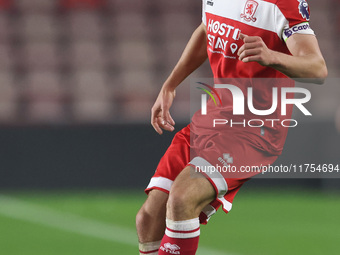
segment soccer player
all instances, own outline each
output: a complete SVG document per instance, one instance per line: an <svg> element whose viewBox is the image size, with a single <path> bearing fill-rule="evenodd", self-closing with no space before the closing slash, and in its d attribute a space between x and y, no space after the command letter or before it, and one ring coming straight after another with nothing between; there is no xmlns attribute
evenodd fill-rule
<svg viewBox="0 0 340 255"><path fill-rule="evenodd" d="M229 92L219 92L224 105L213 109L208 101L208 115L204 116L199 112L195 113L190 124L176 134L170 146L160 161L156 171L146 190L148 197L136 217L140 254L170 254L193 255L197 251L201 224L205 224L221 205L225 212L230 211L234 197L244 182L248 180L249 176L231 178L218 172L211 175L196 170L208 166L221 166L229 164L239 167L243 165L257 166L272 164L281 153L287 133L287 129L277 124L273 125L266 124L263 128L234 128L214 129L207 125L209 119L218 114L232 118L232 101ZM175 97L175 88L208 58L214 75L215 80L222 78L310 78L315 83L322 83L327 75L327 68L314 33L309 24L310 13L306 0L203 0L203 22L194 32L177 64L163 85L152 109L151 123L158 134L163 134L162 130L173 131L175 123L170 114L169 110ZM255 82L251 85L256 91L253 96L254 104L268 110L272 103L272 88L285 85ZM271 116L281 120L280 105ZM239 86L242 91L246 91L248 85L240 83ZM289 108L285 117L292 115Z"/></svg>

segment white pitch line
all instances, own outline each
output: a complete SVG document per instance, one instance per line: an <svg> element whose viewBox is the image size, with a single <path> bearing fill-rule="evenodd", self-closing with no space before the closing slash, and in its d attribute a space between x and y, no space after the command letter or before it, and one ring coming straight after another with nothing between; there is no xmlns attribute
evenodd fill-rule
<svg viewBox="0 0 340 255"><path fill-rule="evenodd" d="M86 236L119 243L136 247L136 255L137 253L137 246L138 242L136 232L127 228L90 219L69 213L61 212L45 207L37 205L6 196L0 195L0 214L9 218L25 221L61 230ZM200 246L197 255L227 255L227 253Z"/></svg>

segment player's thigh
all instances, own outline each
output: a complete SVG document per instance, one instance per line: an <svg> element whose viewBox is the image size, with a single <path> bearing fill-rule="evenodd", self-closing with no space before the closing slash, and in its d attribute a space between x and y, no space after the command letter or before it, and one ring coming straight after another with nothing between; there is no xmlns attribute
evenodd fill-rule
<svg viewBox="0 0 340 255"><path fill-rule="evenodd" d="M187 166L177 177L174 182L171 188L169 200L171 200L170 203L174 204L178 204L179 207L184 205L193 208L199 212L208 204L215 199L216 195L215 190L210 182L200 173L195 171L193 167Z"/></svg>

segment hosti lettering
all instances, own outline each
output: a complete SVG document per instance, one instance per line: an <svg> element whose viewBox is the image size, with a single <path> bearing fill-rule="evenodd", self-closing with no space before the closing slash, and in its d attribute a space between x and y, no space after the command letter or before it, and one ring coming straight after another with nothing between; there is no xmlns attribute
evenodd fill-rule
<svg viewBox="0 0 340 255"><path fill-rule="evenodd" d="M241 30L232 26L228 24L210 19L208 22L207 27L208 35L207 37L209 46L212 48L210 49L220 53L227 52L229 47L232 54L236 54L237 50L238 50L238 46L234 41L238 40L240 36Z"/></svg>

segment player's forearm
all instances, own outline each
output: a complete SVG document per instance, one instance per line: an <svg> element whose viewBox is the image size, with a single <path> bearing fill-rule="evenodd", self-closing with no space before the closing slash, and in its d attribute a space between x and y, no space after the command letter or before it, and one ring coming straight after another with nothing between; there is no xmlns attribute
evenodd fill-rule
<svg viewBox="0 0 340 255"><path fill-rule="evenodd" d="M187 77L195 70L204 63L207 58L206 41L206 33L204 24L201 24L194 32L191 37L187 45L178 62L170 75L164 84L164 87L169 88L167 89L173 90Z"/></svg>
<svg viewBox="0 0 340 255"><path fill-rule="evenodd" d="M327 69L326 64L322 56L318 54L313 54L301 56L293 56L285 54L278 52L273 52L273 56L274 61L270 66L283 73L289 77L292 78L305 79L306 79L306 82L310 82L322 84L327 76Z"/></svg>

